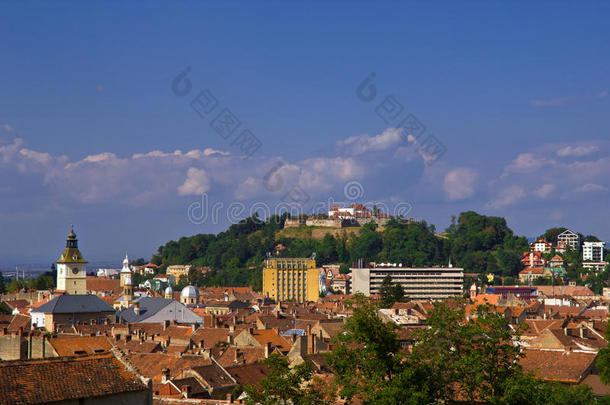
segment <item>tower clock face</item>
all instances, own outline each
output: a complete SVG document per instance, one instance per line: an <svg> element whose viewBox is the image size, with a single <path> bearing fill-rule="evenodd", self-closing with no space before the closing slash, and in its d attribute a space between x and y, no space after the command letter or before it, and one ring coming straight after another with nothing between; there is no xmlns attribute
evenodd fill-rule
<svg viewBox="0 0 610 405"><path fill-rule="evenodd" d="M74 275L78 274L79 270L78 268L74 267L72 270L72 272Z"/></svg>

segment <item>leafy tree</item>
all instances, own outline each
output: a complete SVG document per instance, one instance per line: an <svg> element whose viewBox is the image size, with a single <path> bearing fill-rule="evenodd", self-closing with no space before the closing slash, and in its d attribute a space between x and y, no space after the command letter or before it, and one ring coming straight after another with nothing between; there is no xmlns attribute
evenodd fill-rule
<svg viewBox="0 0 610 405"><path fill-rule="evenodd" d="M558 241L557 240L558 235L562 233L568 229L564 227L555 227L553 228L547 229L544 234L543 234L539 236L543 238L548 242L554 244Z"/></svg>
<svg viewBox="0 0 610 405"><path fill-rule="evenodd" d="M517 373L504 383L504 394L501 400L496 402L507 405L518 405L527 403L533 405L553 405L557 404L572 405L591 405L596 403L590 389L586 386L568 386L558 383L545 381L537 379L530 373Z"/></svg>
<svg viewBox="0 0 610 405"><path fill-rule="evenodd" d="M403 287L399 284L393 283L391 276L387 275L383 280L379 290L379 295L380 293L383 308L391 308L395 302L401 302L405 299Z"/></svg>
<svg viewBox="0 0 610 405"><path fill-rule="evenodd" d="M345 321L344 332L335 336L333 349L327 358L340 389L338 394L350 401L357 396L365 404L385 403L389 404L408 403L428 403L430 398L427 388L429 374L417 364L411 364L408 358L401 352L396 333L396 326L392 323L384 323L377 315L378 306L358 293L348 305L353 309L353 315ZM403 398L405 402L398 401Z"/></svg>
<svg viewBox="0 0 610 405"><path fill-rule="evenodd" d="M260 381L258 385L249 385L244 388L246 395L245 403L251 405L286 405L290 404L299 405L309 405L326 404L324 394L319 385L304 386L312 379L313 374L309 366L306 362L296 365L291 370L289 361L286 357L276 354L272 354L264 362L268 369L268 374Z"/></svg>
<svg viewBox="0 0 610 405"><path fill-rule="evenodd" d="M2 272L0 272L0 293L4 293L5 291L5 286L4 275L3 277Z"/></svg>
<svg viewBox="0 0 610 405"><path fill-rule="evenodd" d="M19 291L24 287L24 283L20 281L15 278L13 278L6 288L6 291L10 293L15 293Z"/></svg>
<svg viewBox="0 0 610 405"><path fill-rule="evenodd" d="M457 300L443 303L436 303L428 318L429 328L421 331L418 337L418 343L414 348L413 356L419 361L429 365L438 383L438 400L447 401L459 396L467 399L472 402L481 400L487 402L502 397L504 389L503 383L521 371L516 362L521 355L519 349L511 342L514 336L503 315L486 305L478 307L475 313L470 315L470 319L465 321L465 314L462 303Z"/></svg>

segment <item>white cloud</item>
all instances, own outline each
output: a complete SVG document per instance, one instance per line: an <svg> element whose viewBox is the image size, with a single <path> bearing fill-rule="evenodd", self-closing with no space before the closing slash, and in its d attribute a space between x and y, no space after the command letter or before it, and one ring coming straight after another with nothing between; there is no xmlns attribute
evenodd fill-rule
<svg viewBox="0 0 610 405"><path fill-rule="evenodd" d="M340 141L336 144L350 154L357 155L369 152L375 152L384 151L397 146L401 143L405 142L401 136L400 130L393 128L388 128L381 134L374 136L362 135L349 137L343 141Z"/></svg>
<svg viewBox="0 0 610 405"><path fill-rule="evenodd" d="M487 204L488 207L494 209L501 209L518 203L524 199L527 194L524 188L518 185L512 185L502 190L497 194L496 198L491 201Z"/></svg>
<svg viewBox="0 0 610 405"><path fill-rule="evenodd" d="M0 124L0 130L1 130L6 133L12 133L16 130L15 126L5 123L4 124Z"/></svg>
<svg viewBox="0 0 610 405"><path fill-rule="evenodd" d="M553 184L550 184L546 183L548 184L544 184L539 188L534 191L535 195L541 198L546 198L555 191L557 187Z"/></svg>
<svg viewBox="0 0 610 405"><path fill-rule="evenodd" d="M557 155L562 157L573 156L580 157L588 155L597 151L600 149L596 146L590 145L592 146L566 146L561 148L557 151Z"/></svg>
<svg viewBox="0 0 610 405"><path fill-rule="evenodd" d="M578 188L577 191L584 193L593 192L603 192L608 191L608 188L602 185L598 184L596 184L588 183Z"/></svg>
<svg viewBox="0 0 610 405"><path fill-rule="evenodd" d="M183 184L178 188L179 195L200 195L208 191L210 187L210 180L206 174L205 170L194 168L189 168L187 174L187 178Z"/></svg>
<svg viewBox="0 0 610 405"><path fill-rule="evenodd" d="M475 183L477 175L474 170L467 168L457 168L450 171L445 175L443 183L443 188L447 197L451 201L453 201L465 199L473 195Z"/></svg>
<svg viewBox="0 0 610 405"><path fill-rule="evenodd" d="M511 164L507 166L507 171L518 172L527 172L531 171L536 170L546 165L552 164L554 162L538 154L536 154L529 152L519 154L515 160Z"/></svg>

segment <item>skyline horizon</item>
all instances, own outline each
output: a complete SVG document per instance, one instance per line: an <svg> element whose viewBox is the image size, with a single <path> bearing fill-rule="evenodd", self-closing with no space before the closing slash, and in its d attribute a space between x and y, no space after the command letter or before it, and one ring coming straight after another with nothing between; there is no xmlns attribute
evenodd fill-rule
<svg viewBox="0 0 610 405"><path fill-rule="evenodd" d="M7 268L13 266L29 266L42 269L44 265L54 264L64 248L59 248L56 258L50 261L44 258L17 260L9 260L0 262L0 272L7 271L14 271L16 270ZM554 225L548 228L541 229L538 233L529 235L521 233L512 227L509 218L495 215L489 215L476 211L478 214L503 218L507 221L507 226L512 230L515 236L524 237L530 242L532 242L544 233L547 229L564 227L575 232L586 236L591 235L600 238L601 241L608 242L608 239L596 234L587 232L583 232L579 229L575 229L559 224ZM83 255L88 262L94 264L96 268L103 264L113 264L120 269L124 255L117 259L106 257L99 257L89 260L86 250L81 247L81 238L78 232L78 225L76 225L74 230L79 241L79 249L83 251ZM425 221L429 225L434 225L437 233L444 232L451 225L451 220L447 221L447 225L439 229L436 224L428 221L424 218L412 218L416 221ZM147 255L138 254L130 255L130 261L142 258L148 262L153 255L157 253L156 249ZM176 241L182 237L191 237L200 233L194 233L196 234L182 235L178 238L168 239L158 245L162 246L168 242L172 241ZM227 230L229 226L234 225L240 221L231 223L225 228L211 234L216 235ZM460 213L456 213L456 219L459 218ZM308 216L314 213L308 212ZM475 210L466 210L465 212ZM129 249L126 253L129 255ZM208 232L201 232L205 234ZM240 219L246 219L245 217ZM65 235L63 240L65 241Z"/></svg>

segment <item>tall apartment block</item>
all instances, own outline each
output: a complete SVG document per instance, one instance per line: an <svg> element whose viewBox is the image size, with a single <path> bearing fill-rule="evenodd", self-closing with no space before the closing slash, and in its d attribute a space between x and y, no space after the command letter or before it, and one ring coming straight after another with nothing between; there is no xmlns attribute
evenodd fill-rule
<svg viewBox="0 0 610 405"><path fill-rule="evenodd" d="M289 301L291 300L296 302L317 301L319 297L319 271L316 267L315 259L307 258L270 258L265 261L265 266L263 270L263 293L266 297L274 299L276 301Z"/></svg>

